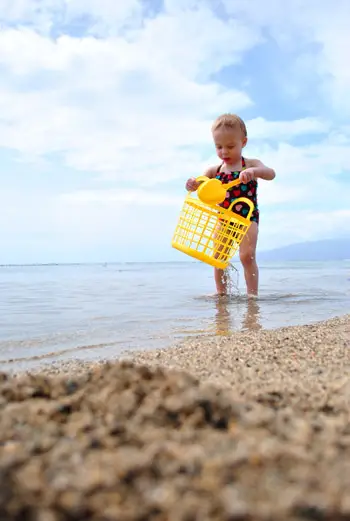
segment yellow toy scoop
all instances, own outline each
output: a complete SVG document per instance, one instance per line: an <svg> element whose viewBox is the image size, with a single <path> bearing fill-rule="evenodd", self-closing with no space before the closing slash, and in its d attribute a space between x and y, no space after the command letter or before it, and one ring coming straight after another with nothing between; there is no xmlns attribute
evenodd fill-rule
<svg viewBox="0 0 350 521"><path fill-rule="evenodd" d="M240 179L238 179L226 184L222 184L219 179L212 179L205 176L201 176L197 178L196 177L196 181L201 183L197 190L197 194L199 199L203 202L207 204L217 204L222 203L225 199L227 190L241 183Z"/></svg>

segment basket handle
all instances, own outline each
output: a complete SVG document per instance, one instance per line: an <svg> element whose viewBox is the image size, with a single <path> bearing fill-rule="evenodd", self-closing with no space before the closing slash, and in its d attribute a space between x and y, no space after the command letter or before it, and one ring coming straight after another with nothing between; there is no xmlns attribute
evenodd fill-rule
<svg viewBox="0 0 350 521"><path fill-rule="evenodd" d="M239 202L243 202L249 205L249 211L247 217L246 215L246 219L250 219L254 210L254 204L250 199L243 197L242 197L234 200L231 204L228 209L229 211L233 211L234 213L238 213L231 209Z"/></svg>

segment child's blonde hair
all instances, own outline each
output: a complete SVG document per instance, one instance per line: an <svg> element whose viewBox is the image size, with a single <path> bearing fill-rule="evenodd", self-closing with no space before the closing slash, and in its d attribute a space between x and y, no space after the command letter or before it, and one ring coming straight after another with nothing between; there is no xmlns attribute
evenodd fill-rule
<svg viewBox="0 0 350 521"><path fill-rule="evenodd" d="M212 126L212 132L213 132L221 128L232 130L236 130L239 129L246 138L247 136L247 131L246 126L244 122L238 115L228 113L219 116L214 122Z"/></svg>

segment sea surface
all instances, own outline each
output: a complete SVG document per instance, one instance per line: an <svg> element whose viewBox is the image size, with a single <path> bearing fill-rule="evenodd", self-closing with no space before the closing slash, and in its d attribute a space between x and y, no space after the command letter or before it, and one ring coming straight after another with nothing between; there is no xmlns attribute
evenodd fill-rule
<svg viewBox="0 0 350 521"><path fill-rule="evenodd" d="M243 273L238 263L231 272L232 294L226 298L215 297L212 268L198 262L50 265L20 266L0 266L0 370L35 368L40 364L69 359L95 360L115 358L130 350L151 349L173 345L190 336L234 335L238 330L270 329L319 321L350 312L350 261L337 262L298 262L262 264L260 268L260 295L258 301L246 301Z"/></svg>

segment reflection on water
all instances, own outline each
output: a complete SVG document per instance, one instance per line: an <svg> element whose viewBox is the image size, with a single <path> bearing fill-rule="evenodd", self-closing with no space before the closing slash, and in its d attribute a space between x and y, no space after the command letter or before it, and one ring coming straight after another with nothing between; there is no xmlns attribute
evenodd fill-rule
<svg viewBox="0 0 350 521"><path fill-rule="evenodd" d="M215 301L216 312L215 315L215 334L218 336L230 336L233 332L239 330L238 324L235 323L233 309L229 306L232 301L231 296L218 296ZM243 313L241 329L251 331L256 331L262 328L262 326L259 320L260 316L260 307L258 301L255 299L247 299L240 304L246 308L244 313Z"/></svg>
<svg viewBox="0 0 350 521"><path fill-rule="evenodd" d="M227 336L231 334L231 315L228 307L228 303L229 297L223 295L218 297L215 302L216 308L215 321L216 331L216 335L221 336Z"/></svg>
<svg viewBox="0 0 350 521"><path fill-rule="evenodd" d="M247 310L243 318L242 329L251 331L255 331L259 330L263 327L260 322L260 307L258 301L254 299L249 299L247 305Z"/></svg>
<svg viewBox="0 0 350 521"><path fill-rule="evenodd" d="M327 263L291 263L260 266L260 288L258 300L246 299L244 277L233 267L230 274L230 297L214 297L212 269L202 263L184 263L156 263L93 265L27 266L0 267L0 363L2 368L17 367L30 368L45 360L86 359L93 360L116 357L129 350L165 347L195 335L211 336L215 335L228 336L239 330L255 331L261 328L273 328L321 320L350 312L349 262Z"/></svg>

